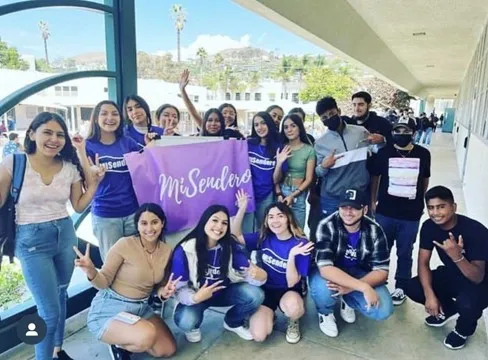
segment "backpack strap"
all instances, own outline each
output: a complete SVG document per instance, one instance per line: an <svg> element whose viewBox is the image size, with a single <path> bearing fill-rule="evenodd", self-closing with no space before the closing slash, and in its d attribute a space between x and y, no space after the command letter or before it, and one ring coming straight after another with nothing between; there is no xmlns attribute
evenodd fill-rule
<svg viewBox="0 0 488 360"><path fill-rule="evenodd" d="M11 186L10 193L12 197L15 205L17 203L19 198L21 189L23 184L25 172L26 167L27 155L22 153L13 154L14 158L13 159L13 173Z"/></svg>

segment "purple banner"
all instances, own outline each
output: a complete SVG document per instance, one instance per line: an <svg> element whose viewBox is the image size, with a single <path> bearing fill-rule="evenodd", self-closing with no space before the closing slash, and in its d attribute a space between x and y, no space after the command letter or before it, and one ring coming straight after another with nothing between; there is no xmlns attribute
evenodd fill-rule
<svg viewBox="0 0 488 360"><path fill-rule="evenodd" d="M167 228L169 233L187 229L196 225L204 210L211 205L218 204L226 206L233 217L237 211L235 195L238 189L244 189L250 196L248 211L254 211L254 198L251 174L249 167L248 150L247 141L231 139L213 142L146 148L143 153L129 153L125 157L139 204L150 202L159 204L165 212L168 218Z"/></svg>

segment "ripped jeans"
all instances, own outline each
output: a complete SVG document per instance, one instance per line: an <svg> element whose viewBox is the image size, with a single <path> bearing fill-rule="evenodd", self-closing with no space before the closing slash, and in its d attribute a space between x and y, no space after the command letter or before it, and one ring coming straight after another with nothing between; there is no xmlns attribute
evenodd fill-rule
<svg viewBox="0 0 488 360"><path fill-rule="evenodd" d="M47 332L44 340L35 346L36 360L52 360L54 347L62 345L64 334L66 315L67 290L73 271L75 254L72 247L77 245L77 239L71 218L67 217L62 219L47 222L22 225L18 225L16 231L16 238L15 255L20 261L25 282L33 297L37 307L39 316L46 322Z"/></svg>

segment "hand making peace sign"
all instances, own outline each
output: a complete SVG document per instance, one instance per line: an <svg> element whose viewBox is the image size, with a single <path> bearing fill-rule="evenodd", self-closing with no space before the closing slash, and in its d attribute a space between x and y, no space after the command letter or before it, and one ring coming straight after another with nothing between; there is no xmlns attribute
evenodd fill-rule
<svg viewBox="0 0 488 360"><path fill-rule="evenodd" d="M164 301L173 296L176 291L177 285L180 280L181 280L182 276L178 277L177 279L173 280L173 274L172 272L165 286L159 288L157 293L159 298Z"/></svg>

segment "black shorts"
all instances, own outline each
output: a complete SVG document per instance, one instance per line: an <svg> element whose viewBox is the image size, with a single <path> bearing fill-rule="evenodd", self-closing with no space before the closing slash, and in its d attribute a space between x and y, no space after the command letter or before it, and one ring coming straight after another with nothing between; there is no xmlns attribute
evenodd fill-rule
<svg viewBox="0 0 488 360"><path fill-rule="evenodd" d="M290 291L296 292L298 294L303 298L301 286L295 286L294 288L282 289L262 288L264 291L265 297L262 305L268 307L274 312L279 306L280 301L284 294Z"/></svg>

